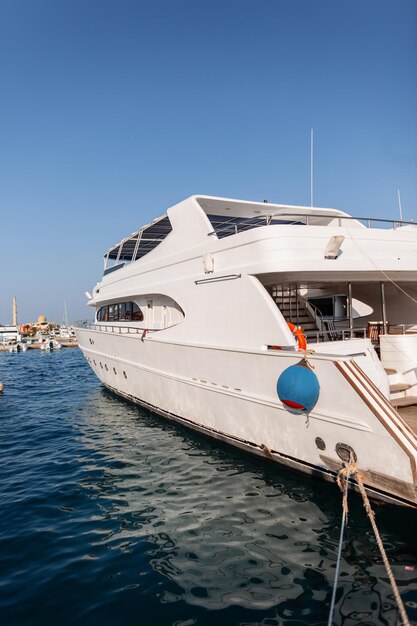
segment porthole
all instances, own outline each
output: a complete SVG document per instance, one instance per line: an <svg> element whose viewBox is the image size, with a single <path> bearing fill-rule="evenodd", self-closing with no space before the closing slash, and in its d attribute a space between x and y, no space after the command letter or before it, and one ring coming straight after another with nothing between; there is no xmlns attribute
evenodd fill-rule
<svg viewBox="0 0 417 626"><path fill-rule="evenodd" d="M323 451L327 448L323 439L319 437L316 437L315 439L315 443L318 449L322 451Z"/></svg>
<svg viewBox="0 0 417 626"><path fill-rule="evenodd" d="M357 460L357 456L354 449L350 445L340 442L336 444L335 450L340 459L344 462L349 463L354 460L355 464Z"/></svg>
<svg viewBox="0 0 417 626"><path fill-rule="evenodd" d="M101 362L100 361L100 366L102 370L103 368L103 366Z"/></svg>
<svg viewBox="0 0 417 626"><path fill-rule="evenodd" d="M106 363L105 366L105 370L108 371L108 367Z"/></svg>
<svg viewBox="0 0 417 626"><path fill-rule="evenodd" d="M123 371L124 378L127 379L127 375L125 371Z"/></svg>
<svg viewBox="0 0 417 626"><path fill-rule="evenodd" d="M94 365L97 365L95 359L93 361Z"/></svg>
<svg viewBox="0 0 417 626"><path fill-rule="evenodd" d="M113 371L116 376L117 374L117 372L115 367L113 367Z"/></svg>

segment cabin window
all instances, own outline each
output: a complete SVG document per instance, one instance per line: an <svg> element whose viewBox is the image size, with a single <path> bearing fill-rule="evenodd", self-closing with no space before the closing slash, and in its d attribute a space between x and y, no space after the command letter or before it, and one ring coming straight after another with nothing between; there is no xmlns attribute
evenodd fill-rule
<svg viewBox="0 0 417 626"><path fill-rule="evenodd" d="M143 321L144 318L143 313L139 306L134 301L128 301L130 302L117 303L101 307L97 312L97 321L106 321L110 322L125 321Z"/></svg>
<svg viewBox="0 0 417 626"><path fill-rule="evenodd" d="M143 321L143 319L144 317L142 312L138 306L134 303L132 303L132 320L135 321Z"/></svg>

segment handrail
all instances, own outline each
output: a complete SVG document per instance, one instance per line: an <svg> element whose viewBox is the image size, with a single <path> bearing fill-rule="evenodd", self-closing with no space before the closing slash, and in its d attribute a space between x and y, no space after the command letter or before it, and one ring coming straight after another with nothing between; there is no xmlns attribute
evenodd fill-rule
<svg viewBox="0 0 417 626"><path fill-rule="evenodd" d="M117 325L89 323L87 322L82 322L77 325L73 326L76 328L93 330L101 332L108 332L122 334L138 334L143 335L143 333L147 334L151 332L158 332L166 329L153 329L142 327L123 326Z"/></svg>
<svg viewBox="0 0 417 626"><path fill-rule="evenodd" d="M355 328L351 329L338 329L337 332L340 333L341 337L338 341L343 341L354 338L367 338L367 328ZM309 342L315 339L317 343L333 343L328 339L329 331L324 330L320 331L305 331L305 335L308 341Z"/></svg>
<svg viewBox="0 0 417 626"><path fill-rule="evenodd" d="M319 326L319 332L323 334L323 320L321 312L318 308L317 306L316 306L307 299L305 299L305 304L306 308L314 318L314 320L316 324L316 326Z"/></svg>
<svg viewBox="0 0 417 626"><path fill-rule="evenodd" d="M416 324L396 324L390 323L389 326L389 332L386 334L399 334L404 335L408 333L413 334L417 333L416 326ZM401 332L394 332L398 330Z"/></svg>
<svg viewBox="0 0 417 626"><path fill-rule="evenodd" d="M362 217L336 214L327 213L329 214L310 213L308 214L304 213L283 213L270 216L272 217L302 217L306 218L306 224L307 226L310 218L337 218L340 226L342 220L364 221L368 223L369 228L373 222L380 222L390 224L392 224L394 229L399 225L403 225L404 224L417 226L417 223L413 221L395 220L373 217Z"/></svg>
<svg viewBox="0 0 417 626"><path fill-rule="evenodd" d="M313 219L320 218L331 220L337 219L339 228L342 226L343 220L349 221L366 222L367 228L372 228L372 224L377 223L391 224L394 231L403 225L412 225L417 226L417 223L413 221L397 220L392 220L383 218L369 217L361 217L328 213L295 213L282 213L270 214L263 216L254 216L245 219L242 215L236 217L245 220L239 223L234 223L233 218L229 218L222 222L207 234L210 235L217 234L232 229L234 234L256 227L284 225L286 226L295 225L316 225L310 223ZM273 224L272 219L297 218L284 224ZM300 220L304 220L305 224L300 224Z"/></svg>

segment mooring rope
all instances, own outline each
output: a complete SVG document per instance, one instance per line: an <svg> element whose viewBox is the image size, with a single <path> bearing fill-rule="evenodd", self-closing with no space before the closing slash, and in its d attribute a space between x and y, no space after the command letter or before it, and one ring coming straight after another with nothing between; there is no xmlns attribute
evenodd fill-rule
<svg viewBox="0 0 417 626"><path fill-rule="evenodd" d="M364 507L371 523L387 574L390 581L403 623L407 626L411 626L407 616L404 605L402 600L389 562L375 520L375 514L371 507L368 497L366 493L363 481L363 476L356 470L356 478L358 486L364 502Z"/></svg>
<svg viewBox="0 0 417 626"><path fill-rule="evenodd" d="M342 523L336 567L336 571L331 603L328 626L331 626L332 622L341 556L344 528L347 517L347 493L349 477L355 476L358 487L363 499L364 507L371 524L382 558L387 574L391 584L396 602L401 616L402 622L405 626L410 626L403 602L400 595L391 567L389 563L383 543L375 521L375 514L371 507L364 485L363 476L358 470L351 458L351 462L341 469L337 478L337 482L343 493L343 508Z"/></svg>
<svg viewBox="0 0 417 626"><path fill-rule="evenodd" d="M350 472L349 470L342 475L341 470L337 478L337 482L343 493L343 507L342 520L339 541L339 545L337 557L334 584L333 588L328 622L328 626L332 625L336 596L337 587L341 560L343 542L344 530L347 522L348 510L348 492ZM345 480L342 481L342 476Z"/></svg>

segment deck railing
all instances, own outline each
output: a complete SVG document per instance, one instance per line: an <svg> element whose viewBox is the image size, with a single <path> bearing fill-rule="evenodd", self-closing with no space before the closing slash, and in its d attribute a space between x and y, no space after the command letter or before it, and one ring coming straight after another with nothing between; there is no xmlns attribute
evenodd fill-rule
<svg viewBox="0 0 417 626"><path fill-rule="evenodd" d="M114 324L104 324L102 323L98 324L90 322L78 322L73 326L76 328L92 330L100 332L105 332L119 334L132 334L141 335L146 334L149 332L157 332L165 329L151 329L143 327L131 326L120 325Z"/></svg>
<svg viewBox="0 0 417 626"><path fill-rule="evenodd" d="M305 332L305 336L308 342L314 341L317 343L331 343L334 341L342 341L355 338L367 338L367 328L354 328L352 329L337 329L336 331L320 330L315 331L313 330Z"/></svg>
<svg viewBox="0 0 417 626"><path fill-rule="evenodd" d="M417 325L415 324L390 324L389 326L389 330L387 334L399 334L403 335L408 334L416 334L417 332Z"/></svg>
<svg viewBox="0 0 417 626"><path fill-rule="evenodd" d="M335 219L339 227L344 226L344 221L353 221L360 222L368 228L373 228L377 224L382 224L389 229L395 230L399 227L408 225L412 225L417 227L417 223L412 221L394 220L370 217L360 217L323 213L324 214L316 213L307 214L294 212L295 213L281 213L250 217L251 218L234 217L226 218L224 221L213 224L214 230L207 234L210 235L214 234L228 236L251 229L264 226L289 225L303 225L312 226L317 225L322 226L328 224L317 224L317 219L321 220L326 219L329 223Z"/></svg>

